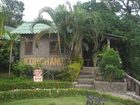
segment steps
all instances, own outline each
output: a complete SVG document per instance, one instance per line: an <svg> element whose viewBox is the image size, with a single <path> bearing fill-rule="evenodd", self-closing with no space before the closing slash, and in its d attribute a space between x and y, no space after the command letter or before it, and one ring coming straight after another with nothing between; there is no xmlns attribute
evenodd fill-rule
<svg viewBox="0 0 140 105"><path fill-rule="evenodd" d="M83 68L80 72L80 74L77 80L77 84L74 86L77 88L93 89L94 87L94 79L96 72L96 70L99 68L95 67L83 67Z"/></svg>
<svg viewBox="0 0 140 105"><path fill-rule="evenodd" d="M93 84L94 80L94 79L81 78L79 78L78 80L77 78L77 83L82 84Z"/></svg>

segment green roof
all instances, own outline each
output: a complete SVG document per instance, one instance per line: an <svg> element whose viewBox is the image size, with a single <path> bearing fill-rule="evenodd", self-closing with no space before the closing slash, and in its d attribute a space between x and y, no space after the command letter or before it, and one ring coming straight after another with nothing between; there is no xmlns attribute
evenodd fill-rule
<svg viewBox="0 0 140 105"><path fill-rule="evenodd" d="M39 23L34 26L33 30L33 32L31 28L33 23L31 22L27 22L25 23L24 23L18 27L13 31L10 33L19 34L35 34L40 32L46 29L48 29L49 32L52 32L50 27L47 25Z"/></svg>

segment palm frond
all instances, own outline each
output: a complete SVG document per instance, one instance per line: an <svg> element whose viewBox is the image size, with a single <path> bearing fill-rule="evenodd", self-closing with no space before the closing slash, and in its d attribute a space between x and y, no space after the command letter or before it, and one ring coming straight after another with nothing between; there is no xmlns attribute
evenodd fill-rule
<svg viewBox="0 0 140 105"><path fill-rule="evenodd" d="M49 30L46 30L46 29L42 31L36 35L35 40L35 44L38 49L39 46L39 44L38 46L40 38L44 35L49 33Z"/></svg>
<svg viewBox="0 0 140 105"><path fill-rule="evenodd" d="M44 18L36 18L30 27L30 29L33 33L34 31L34 29L35 25L40 24L45 24L52 28L53 29L55 27L53 21L42 19Z"/></svg>
<svg viewBox="0 0 140 105"><path fill-rule="evenodd" d="M54 21L56 18L56 14L55 10L50 7L45 7L43 8L39 11L39 15L37 16L42 17L42 13L44 13L44 12L49 14L52 19L54 22L55 26L56 24L55 25L56 21Z"/></svg>

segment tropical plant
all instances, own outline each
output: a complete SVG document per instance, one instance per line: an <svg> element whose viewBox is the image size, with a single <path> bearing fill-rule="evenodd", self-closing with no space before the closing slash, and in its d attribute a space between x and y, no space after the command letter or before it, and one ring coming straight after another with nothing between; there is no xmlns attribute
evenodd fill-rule
<svg viewBox="0 0 140 105"><path fill-rule="evenodd" d="M9 63L9 45L7 44L4 43L6 42L2 42L2 46L0 48L0 59L1 63L0 64L0 71L3 72L7 72Z"/></svg>
<svg viewBox="0 0 140 105"><path fill-rule="evenodd" d="M58 79L68 81L75 81L77 78L80 72L82 65L79 63L75 63L77 62L67 65L67 67L58 74L57 77Z"/></svg>
<svg viewBox="0 0 140 105"><path fill-rule="evenodd" d="M16 34L12 34L9 32L5 32L7 33L5 38L6 40L6 42L9 46L9 78L11 74L11 69L12 59L13 49L16 42L17 44L17 41L19 41L20 36Z"/></svg>
<svg viewBox="0 0 140 105"><path fill-rule="evenodd" d="M12 66L13 74L18 77L25 76L30 76L28 74L32 75L33 69L34 68L30 65L27 65L22 62L18 62L16 63Z"/></svg>
<svg viewBox="0 0 140 105"><path fill-rule="evenodd" d="M40 32L36 37L36 44L38 47L38 42L40 38L41 37L46 34L51 33L49 32L57 33L59 34L57 34L59 38L58 42L59 40L59 49L60 51L60 35L64 35L63 34L65 35L61 37L61 39L65 39L64 38L66 39L67 36L66 35L67 32L66 31L68 27L67 26L69 23L69 15L70 15L66 7L67 6L61 5L59 5L55 10L49 7L44 7L44 8L40 10L38 18L35 20L32 26L32 30L33 28L36 24L41 23L45 24L49 26L49 29L46 29ZM42 18L42 14L45 12L48 13L50 16L52 20L50 20ZM63 43L67 44L69 44L65 42L68 42L66 41ZM61 41L63 42L63 41L65 40Z"/></svg>
<svg viewBox="0 0 140 105"><path fill-rule="evenodd" d="M70 3L67 3L70 5L68 5L70 10L68 11L66 7L63 5L60 6L54 10L54 9L47 7L42 9L39 14L39 18L37 19L33 25L33 26L38 23L44 23L50 26L53 31L54 29L54 32L57 32L61 34L61 39L63 39L65 47L65 51L67 47L67 49L71 50L72 53L75 57L79 55L82 51L82 49L83 45L86 46L88 45L84 43L82 46L83 40L87 40L88 41L93 42L94 48L95 49L99 48L98 47L98 37L103 35L104 29L104 24L99 13L95 12L89 13L83 9L77 6L77 7L72 10ZM47 20L43 20L45 19L41 18L41 14L44 12L46 12L51 16L52 20L53 21ZM37 40L44 34L49 32L48 30L44 30L37 36ZM83 54L80 54L80 58L81 56ZM87 47L85 48L88 49Z"/></svg>
<svg viewBox="0 0 140 105"><path fill-rule="evenodd" d="M85 45L89 42L92 42L94 47L94 51L96 51L98 48L99 41L98 39L103 36L104 30L104 24L101 17L100 13L96 12L90 12L90 13L82 9L78 9L77 11L77 8L74 12L74 24L73 26L75 31L73 33L73 38L71 44L71 48L74 52L74 55L77 56L82 52L82 46L83 48L82 44ZM87 43L84 43L84 39L85 41ZM86 48L87 50L89 49L87 48ZM82 56L82 55L83 54L79 55Z"/></svg>
<svg viewBox="0 0 140 105"><path fill-rule="evenodd" d="M122 69L120 68L122 67L121 62L122 62L118 52L111 48L111 49L106 50L104 54L103 54L100 62L101 72L104 78L108 81L114 81L119 80L123 78L123 73L124 73Z"/></svg>
<svg viewBox="0 0 140 105"><path fill-rule="evenodd" d="M0 36L4 34L4 22L6 21L6 17L5 12L4 12L2 7L1 6L0 4Z"/></svg>

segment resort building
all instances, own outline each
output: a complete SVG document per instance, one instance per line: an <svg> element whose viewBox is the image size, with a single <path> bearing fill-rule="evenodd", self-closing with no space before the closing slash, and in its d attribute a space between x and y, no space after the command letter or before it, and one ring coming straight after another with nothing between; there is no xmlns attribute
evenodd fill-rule
<svg viewBox="0 0 140 105"><path fill-rule="evenodd" d="M64 59L62 55L60 55L59 50L59 35L58 37L57 32L54 32L50 31L48 26L43 24L36 24L32 31L31 27L32 25L31 21L26 23L24 23L18 27L18 28L13 31L12 32L12 33L21 35L20 44L20 61L22 61L26 64L33 65L40 65L44 68L51 70L58 70L63 67L63 65ZM41 37L38 43L38 48L36 45L36 40L35 42L36 37L36 33L37 34L47 28L48 28L48 34Z"/></svg>

